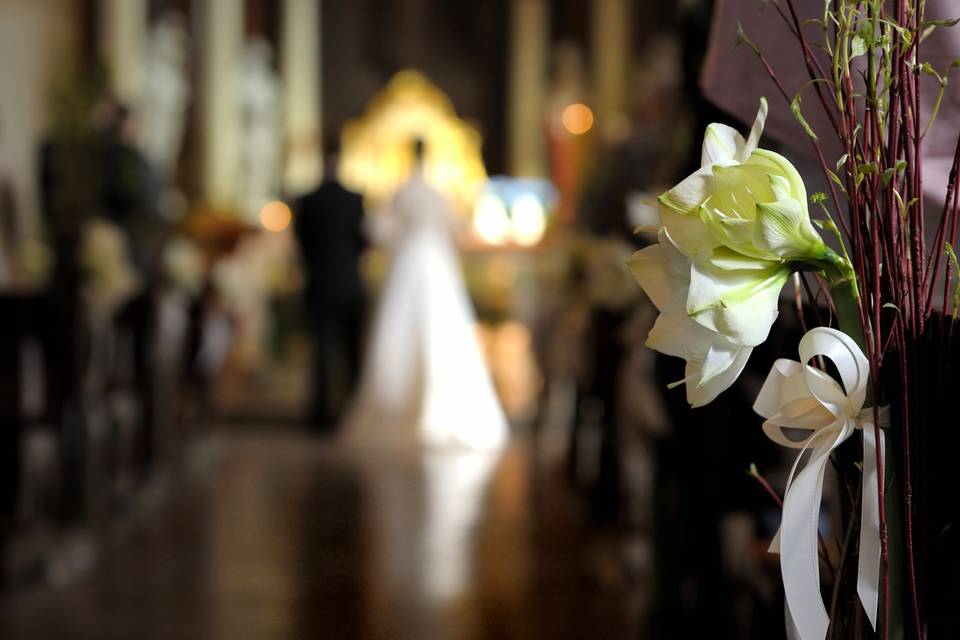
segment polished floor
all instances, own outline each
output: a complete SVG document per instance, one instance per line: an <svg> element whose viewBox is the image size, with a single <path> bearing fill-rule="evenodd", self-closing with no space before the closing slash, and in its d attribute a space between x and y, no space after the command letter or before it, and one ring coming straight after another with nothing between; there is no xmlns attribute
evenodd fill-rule
<svg viewBox="0 0 960 640"><path fill-rule="evenodd" d="M412 458L349 450L297 433L258 430L214 436L157 505L107 534L92 569L57 587L42 585L7 594L0 605L0 638L7 640L95 640L424 639L496 639L635 638L628 621L630 608L613 541L584 527L578 503L550 471L541 471L527 443L515 442L499 456L448 453Z"/></svg>

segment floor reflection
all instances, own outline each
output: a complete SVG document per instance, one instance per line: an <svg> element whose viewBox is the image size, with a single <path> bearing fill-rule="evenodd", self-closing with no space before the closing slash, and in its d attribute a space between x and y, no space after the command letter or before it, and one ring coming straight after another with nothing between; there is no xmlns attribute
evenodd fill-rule
<svg viewBox="0 0 960 640"><path fill-rule="evenodd" d="M598 542L579 525L578 504L549 477L534 478L527 446L515 442L501 454L438 453L416 458L345 454L334 446L299 435L234 434L220 438L214 454L205 457L174 497L108 536L94 572L63 588L36 587L7 594L0 605L0 637L7 639L204 639L397 639L496 638L501 639L627 638L624 595L617 585L598 579L593 567Z"/></svg>
<svg viewBox="0 0 960 640"><path fill-rule="evenodd" d="M421 543L426 595L442 605L461 596L471 582L473 533L490 476L499 457L497 453L458 451L425 453L423 460L425 475L426 512L425 527Z"/></svg>

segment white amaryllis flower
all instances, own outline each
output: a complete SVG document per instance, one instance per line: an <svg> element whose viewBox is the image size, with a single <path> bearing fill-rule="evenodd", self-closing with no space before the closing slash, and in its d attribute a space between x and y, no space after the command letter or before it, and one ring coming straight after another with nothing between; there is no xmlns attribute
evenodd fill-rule
<svg viewBox="0 0 960 640"><path fill-rule="evenodd" d="M826 246L810 223L803 180L788 160L775 153L757 148L767 113L767 104L763 98L748 139L726 125L713 123L705 131L701 168L658 198L661 223L658 245L639 251L629 262L634 275L661 313L646 343L661 352L687 360L686 378L688 399L694 407L708 403L737 379L753 347L765 341L777 316L779 293L793 271L803 269L849 271L849 264Z"/></svg>
<svg viewBox="0 0 960 640"><path fill-rule="evenodd" d="M777 314L777 296L788 274L785 268L778 267L770 271L751 269L725 269L708 260L692 260L676 246L666 229L660 229L659 243L637 252L628 263L635 278L661 313L647 339L647 346L665 354L683 358L686 362L685 378L675 384L685 383L688 402L695 407L706 405L732 385L742 371L754 346L764 340ZM691 313L691 304L703 306ZM740 340L731 339L729 333L735 334Z"/></svg>
<svg viewBox="0 0 960 640"><path fill-rule="evenodd" d="M717 247L725 247L744 256L773 262L794 261L815 262L834 257L810 223L805 186L799 173L787 159L777 153L757 148L767 113L767 102L762 98L760 108L747 140L731 127L716 123L709 125L705 133L701 168L659 197L661 221L681 249L689 255L708 253Z"/></svg>

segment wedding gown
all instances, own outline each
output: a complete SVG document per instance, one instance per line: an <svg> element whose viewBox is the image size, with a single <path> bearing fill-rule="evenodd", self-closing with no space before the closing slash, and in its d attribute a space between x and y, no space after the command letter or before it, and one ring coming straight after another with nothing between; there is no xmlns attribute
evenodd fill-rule
<svg viewBox="0 0 960 640"><path fill-rule="evenodd" d="M421 447L490 450L504 444L508 427L474 331L474 316L460 272L458 258L452 238L455 218L445 198L428 184L418 172L394 197L387 240L394 254L372 326L358 393L348 430L349 438L362 444L415 448Z"/></svg>

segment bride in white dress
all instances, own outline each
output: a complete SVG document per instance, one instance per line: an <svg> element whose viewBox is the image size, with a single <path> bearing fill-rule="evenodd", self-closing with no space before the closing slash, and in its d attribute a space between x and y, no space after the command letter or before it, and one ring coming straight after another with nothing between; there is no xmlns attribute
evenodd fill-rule
<svg viewBox="0 0 960 640"><path fill-rule="evenodd" d="M365 364L348 433L354 441L372 445L488 450L500 448L507 436L507 424L474 330L475 317L464 286L453 236L457 220L445 197L426 182L419 167L409 181L396 192L390 215L389 243L392 250L392 261L371 330ZM417 158L422 156L422 144L417 144Z"/></svg>

